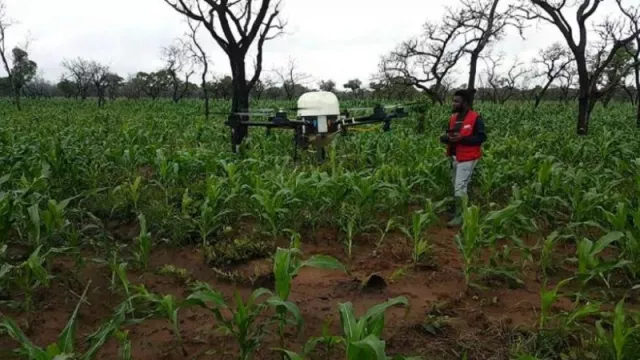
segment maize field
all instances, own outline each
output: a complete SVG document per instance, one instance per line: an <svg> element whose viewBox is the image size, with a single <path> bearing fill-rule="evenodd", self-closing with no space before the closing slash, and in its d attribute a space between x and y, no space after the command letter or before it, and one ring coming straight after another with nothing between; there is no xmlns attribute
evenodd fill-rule
<svg viewBox="0 0 640 360"><path fill-rule="evenodd" d="M537 110L528 102L475 104L487 124L488 139L473 179L461 229L446 228L446 215L453 198L450 164L439 138L447 125L451 107L431 105L393 122L390 133L373 124L337 137L328 148L326 161L318 163L314 152L298 150L298 162L293 162L292 131L251 128L240 153L233 155L223 112L230 107L226 101L212 103L213 119L205 121L200 101L114 101L98 109L93 101L29 100L20 113L8 102L1 103L0 150L0 359L156 360L161 359L343 359L374 360L399 359L634 360L640 352L640 145L632 104L620 103L595 107L588 136L575 136L576 104L545 102ZM262 101L257 107L293 105ZM359 107L372 104L353 101L342 106Z"/></svg>

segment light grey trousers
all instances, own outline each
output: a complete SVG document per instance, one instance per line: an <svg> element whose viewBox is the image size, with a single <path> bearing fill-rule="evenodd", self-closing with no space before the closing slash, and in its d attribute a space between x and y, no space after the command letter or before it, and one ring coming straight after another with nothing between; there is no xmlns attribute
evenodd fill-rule
<svg viewBox="0 0 640 360"><path fill-rule="evenodd" d="M475 167L477 164L478 160L469 161L461 162L457 162L456 158L454 155L451 160L452 162L452 178L454 189L454 195L457 197L462 197L467 196L468 185L471 180Z"/></svg>

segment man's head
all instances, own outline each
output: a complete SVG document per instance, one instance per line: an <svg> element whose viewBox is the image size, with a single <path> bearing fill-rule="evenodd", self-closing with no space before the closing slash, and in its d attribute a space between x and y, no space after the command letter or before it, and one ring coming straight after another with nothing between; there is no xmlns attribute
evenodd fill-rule
<svg viewBox="0 0 640 360"><path fill-rule="evenodd" d="M453 100L452 109L454 113L458 113L466 111L470 108L471 96L470 92L467 90L457 90L454 94Z"/></svg>

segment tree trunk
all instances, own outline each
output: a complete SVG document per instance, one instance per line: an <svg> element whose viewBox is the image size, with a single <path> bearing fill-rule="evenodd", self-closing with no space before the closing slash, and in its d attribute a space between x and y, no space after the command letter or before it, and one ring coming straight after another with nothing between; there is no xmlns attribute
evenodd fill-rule
<svg viewBox="0 0 640 360"><path fill-rule="evenodd" d="M17 108L18 111L20 111L22 110L21 103L21 97L20 95L21 89L15 89L15 101Z"/></svg>
<svg viewBox="0 0 640 360"><path fill-rule="evenodd" d="M637 127L640 128L640 96L638 96L636 100L637 112Z"/></svg>
<svg viewBox="0 0 640 360"><path fill-rule="evenodd" d="M542 96L540 95L536 95L535 98L534 108L535 108L539 107L540 101L541 103Z"/></svg>
<svg viewBox="0 0 640 360"><path fill-rule="evenodd" d="M578 135L588 135L588 127L590 111L589 110L590 105L589 102L589 96L587 91L583 92L581 89L580 94L578 101L579 105L578 117L577 132Z"/></svg>
<svg viewBox="0 0 640 360"><path fill-rule="evenodd" d="M479 54L475 53L471 54L468 84L467 88L470 92L471 99L470 100L470 107L472 107L475 99L475 83L477 71L477 63L479 58Z"/></svg>
<svg viewBox="0 0 640 360"><path fill-rule="evenodd" d="M637 127L640 128L640 66L635 66L635 82L636 92L635 97L636 95L637 117ZM638 46L640 46L640 42L638 42Z"/></svg>
<svg viewBox="0 0 640 360"><path fill-rule="evenodd" d="M233 88L231 112L239 112L248 111L249 107L250 90L246 80L245 63L243 55L237 55L235 56L230 56L231 67L232 71L232 86ZM247 135L248 131L248 126L242 126L237 129L238 131L233 135L235 139L234 143L239 145ZM234 149L235 152L238 149Z"/></svg>
<svg viewBox="0 0 640 360"><path fill-rule="evenodd" d="M205 115L205 120L209 120L210 113L209 102L209 98L208 87L206 81L206 75L208 72L208 65L207 61L204 61L204 67L202 75L202 86L204 99Z"/></svg>
<svg viewBox="0 0 640 360"><path fill-rule="evenodd" d="M590 99L590 95L595 92L591 85L587 68L586 61L583 56L582 58L576 57L577 67L578 71L579 85L578 102L579 106L577 128L577 135L587 135L588 131L589 119L592 108L591 101L595 101L595 99Z"/></svg>

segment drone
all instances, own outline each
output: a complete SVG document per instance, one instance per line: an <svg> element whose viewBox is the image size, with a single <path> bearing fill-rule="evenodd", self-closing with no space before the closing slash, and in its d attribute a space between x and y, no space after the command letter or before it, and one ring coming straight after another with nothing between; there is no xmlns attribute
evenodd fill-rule
<svg viewBox="0 0 640 360"><path fill-rule="evenodd" d="M357 117L350 117L349 111L341 112L338 98L334 93L326 91L311 91L301 95L297 102L297 107L289 110L297 111L297 119L289 119L285 109L278 109L273 116L266 116L268 121L258 121L250 120L250 117L265 116L266 112L260 113L238 112L230 113L225 124L231 128L232 152L237 153L243 140L247 135L249 126L266 128L267 135L275 128L293 130L293 140L294 160L297 160L297 148L307 149L312 145L316 148L319 160L323 161L326 153L325 148L338 134L344 134L353 127L378 123L383 123L383 131L388 132L391 128L391 120L407 117L404 107L394 107L392 112L387 113L385 107L379 104L375 105L371 114Z"/></svg>

